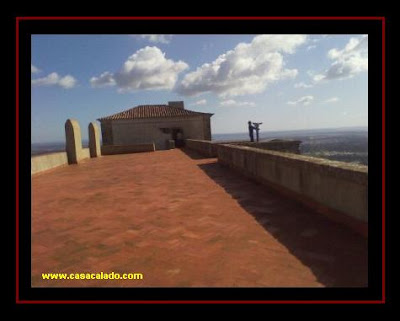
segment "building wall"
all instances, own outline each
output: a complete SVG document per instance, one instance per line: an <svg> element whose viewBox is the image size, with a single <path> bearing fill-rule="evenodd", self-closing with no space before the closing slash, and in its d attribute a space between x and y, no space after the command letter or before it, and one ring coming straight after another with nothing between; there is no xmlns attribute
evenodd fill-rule
<svg viewBox="0 0 400 321"><path fill-rule="evenodd" d="M115 120L111 122L112 130L112 141L114 145L123 145L146 144L152 143L154 142L156 150L164 150L168 148L168 142L172 137L172 133L164 133L160 128L181 128L183 132L183 138L200 139L205 139L211 136L207 131L208 131L209 126L205 126L205 121L203 116L189 116L191 117L169 118L141 119L137 120Z"/></svg>
<svg viewBox="0 0 400 321"><path fill-rule="evenodd" d="M123 145L104 145L101 147L101 151L102 155L106 155L127 154L131 153L148 152L153 152L155 151L155 147L153 143L149 144L145 144Z"/></svg>
<svg viewBox="0 0 400 321"><path fill-rule="evenodd" d="M112 125L111 121L102 121L101 124L102 142L103 145L111 145L113 144L112 129Z"/></svg>
<svg viewBox="0 0 400 321"><path fill-rule="evenodd" d="M211 135L211 116L207 116L205 115L201 117L203 117L203 124L204 140L210 140L210 142L212 138Z"/></svg>

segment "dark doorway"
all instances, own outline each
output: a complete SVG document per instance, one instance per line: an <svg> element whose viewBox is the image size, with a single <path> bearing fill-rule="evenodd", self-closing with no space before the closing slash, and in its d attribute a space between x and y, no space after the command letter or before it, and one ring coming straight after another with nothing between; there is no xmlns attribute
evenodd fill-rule
<svg viewBox="0 0 400 321"><path fill-rule="evenodd" d="M182 147L184 146L184 142L183 131L181 128L172 128L172 138L175 142L175 146L178 147Z"/></svg>

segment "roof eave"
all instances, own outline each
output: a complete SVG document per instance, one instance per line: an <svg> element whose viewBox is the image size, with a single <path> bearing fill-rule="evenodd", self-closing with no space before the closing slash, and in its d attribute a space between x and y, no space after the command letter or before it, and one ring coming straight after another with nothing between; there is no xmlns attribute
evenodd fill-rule
<svg viewBox="0 0 400 321"><path fill-rule="evenodd" d="M166 116L154 117L150 117L132 118L125 118L117 119L119 118L114 119L102 118L96 119L101 122L104 121L109 121L128 120L136 120L153 119L157 119L176 118L184 118L196 116L210 116L210 117L214 115L213 113L202 113L198 112L198 114L179 115Z"/></svg>

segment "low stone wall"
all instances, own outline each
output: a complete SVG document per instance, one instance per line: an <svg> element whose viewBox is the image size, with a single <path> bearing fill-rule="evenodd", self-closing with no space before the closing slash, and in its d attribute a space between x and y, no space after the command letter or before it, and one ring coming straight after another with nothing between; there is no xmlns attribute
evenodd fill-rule
<svg viewBox="0 0 400 321"><path fill-rule="evenodd" d="M59 153L54 153L35 156L31 157L31 175L39 173L50 169L69 164L68 159L67 152L57 152ZM139 144L141 145L120 146L116 145L112 146L101 146L101 153L105 155L109 155L131 153L153 151L155 150L154 144ZM90 148L81 148L77 156L79 160L90 158Z"/></svg>
<svg viewBox="0 0 400 321"><path fill-rule="evenodd" d="M57 152L59 153L54 153L42 155L35 156L31 157L31 175L63 165L68 165L68 161L67 154L66 152Z"/></svg>
<svg viewBox="0 0 400 321"><path fill-rule="evenodd" d="M149 143L147 144L123 145L105 145L101 146L101 154L104 155L127 154L128 153L149 152L153 152L155 151L155 147L154 143Z"/></svg>
<svg viewBox="0 0 400 321"><path fill-rule="evenodd" d="M208 158L213 158L217 157L217 154L218 144L211 142L213 141L200 140L186 139L185 142L185 146L189 149L193 150Z"/></svg>
<svg viewBox="0 0 400 321"><path fill-rule="evenodd" d="M88 148L83 148L80 153L80 159L83 159L90 158L90 149Z"/></svg>
<svg viewBox="0 0 400 321"><path fill-rule="evenodd" d="M31 157L31 175L35 174L54 168L65 165L68 165L68 158L66 152L59 152L57 153L53 153L35 156ZM80 150L79 158L80 160L85 159L90 157L90 153L89 148L84 148Z"/></svg>
<svg viewBox="0 0 400 321"><path fill-rule="evenodd" d="M214 141L198 140L190 139L186 139L185 142L186 147L192 150L196 151L205 157L214 158L218 156L218 147L225 144L240 146L247 146L249 147L267 150L271 150L283 152L287 152L296 154L300 154L300 147L301 141L295 140L282 140L276 139L268 141L257 142L239 141L222 142Z"/></svg>
<svg viewBox="0 0 400 321"><path fill-rule="evenodd" d="M243 146L225 145L218 145L218 162L238 171L249 177L288 193L293 197L320 210L332 218L347 224L363 234L367 234L368 214L368 166L350 164L294 154L263 150Z"/></svg>

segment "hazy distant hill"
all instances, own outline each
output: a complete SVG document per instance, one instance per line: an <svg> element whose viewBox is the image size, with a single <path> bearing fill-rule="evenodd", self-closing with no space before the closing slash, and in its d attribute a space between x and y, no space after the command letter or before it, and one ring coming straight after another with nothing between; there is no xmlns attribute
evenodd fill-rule
<svg viewBox="0 0 400 321"><path fill-rule="evenodd" d="M46 154L50 153L63 152L65 151L65 142L50 142L48 143L32 143L31 146L31 156ZM84 149L88 147L88 141L83 141L82 145L83 145Z"/></svg>
<svg viewBox="0 0 400 321"><path fill-rule="evenodd" d="M363 134L359 133L347 133L349 134L335 135L325 135L311 136L300 138L298 138L304 142L300 146L301 152L302 154L334 160L363 164L368 166L368 133Z"/></svg>

